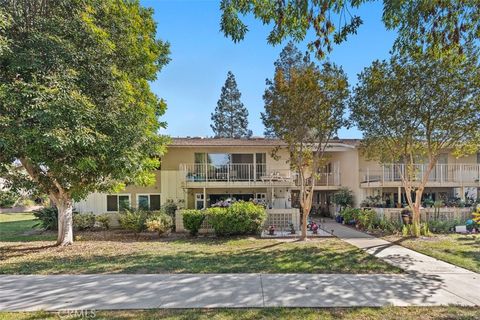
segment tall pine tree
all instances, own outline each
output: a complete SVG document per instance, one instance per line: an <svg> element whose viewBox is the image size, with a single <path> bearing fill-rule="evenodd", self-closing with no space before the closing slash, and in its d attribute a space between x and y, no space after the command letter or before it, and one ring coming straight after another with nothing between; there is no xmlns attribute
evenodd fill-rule
<svg viewBox="0 0 480 320"><path fill-rule="evenodd" d="M252 131L248 129L248 111L240 100L241 94L237 87L235 77L231 71L229 71L224 85L222 88L221 95L214 112L211 116L212 123L211 127L216 137L225 138L246 138L251 137Z"/></svg>
<svg viewBox="0 0 480 320"><path fill-rule="evenodd" d="M289 41L286 46L282 50L278 59L274 62L275 70L281 70L286 80L290 79L290 70L293 68L302 68L308 66L310 63L309 55L307 54L304 55L295 45L293 41ZM272 129L273 128L265 128L264 132L264 136L268 138L276 138L276 136ZM267 79L266 83L268 88L271 84L271 81Z"/></svg>

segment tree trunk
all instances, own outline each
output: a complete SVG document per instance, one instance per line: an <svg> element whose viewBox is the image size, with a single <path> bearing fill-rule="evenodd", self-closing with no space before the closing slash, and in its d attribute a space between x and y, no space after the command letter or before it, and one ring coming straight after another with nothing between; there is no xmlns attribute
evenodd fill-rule
<svg viewBox="0 0 480 320"><path fill-rule="evenodd" d="M73 202L71 198L67 196L65 196L59 199L58 199L56 204L58 209L58 230L57 245L64 246L73 244Z"/></svg>
<svg viewBox="0 0 480 320"><path fill-rule="evenodd" d="M304 241L305 240L307 239L307 226L309 211L311 210L306 210L302 208L302 224L300 240Z"/></svg>

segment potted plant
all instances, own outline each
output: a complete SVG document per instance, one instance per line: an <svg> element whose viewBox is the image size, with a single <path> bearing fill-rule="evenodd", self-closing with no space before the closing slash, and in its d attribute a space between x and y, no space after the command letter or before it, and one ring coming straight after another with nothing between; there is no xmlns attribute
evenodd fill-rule
<svg viewBox="0 0 480 320"><path fill-rule="evenodd" d="M408 225L412 223L412 214L410 210L406 208L401 211L401 215L403 223L403 224Z"/></svg>
<svg viewBox="0 0 480 320"><path fill-rule="evenodd" d="M270 235L274 235L275 233L275 227L272 225L270 225L268 229L269 236Z"/></svg>

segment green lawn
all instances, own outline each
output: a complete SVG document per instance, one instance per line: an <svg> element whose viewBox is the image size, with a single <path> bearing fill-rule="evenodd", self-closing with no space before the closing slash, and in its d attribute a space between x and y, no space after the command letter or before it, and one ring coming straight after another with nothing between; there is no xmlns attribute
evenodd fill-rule
<svg viewBox="0 0 480 320"><path fill-rule="evenodd" d="M480 272L480 235L471 235L450 234L446 235L435 235L431 237L424 237L416 239L411 238L407 239L403 239L393 236L385 237L385 239L394 242L411 249L453 264L476 272Z"/></svg>
<svg viewBox="0 0 480 320"><path fill-rule="evenodd" d="M0 241L0 274L80 274L103 273L251 273L255 272L270 273L397 273L402 271L336 238L319 239L306 242L280 241L273 239L260 239L252 237L226 238L207 238L171 237L164 239L159 239L152 235L146 235L137 241L133 236L120 232L89 232L77 234L77 240L71 247L55 247L53 241L33 241L27 236L22 236L24 231L21 226L29 229L34 222L27 219L25 215L19 215L19 220L0 221L1 234ZM53 237L49 235L35 235L34 237ZM21 238L24 242L18 242Z"/></svg>
<svg viewBox="0 0 480 320"><path fill-rule="evenodd" d="M0 213L0 242L26 242L44 240L55 240L55 233L48 233L36 234L39 230L34 227L38 222L31 213L12 213L4 214Z"/></svg>
<svg viewBox="0 0 480 320"><path fill-rule="evenodd" d="M68 319L133 319L138 320L155 319L186 320L237 320L300 319L311 320L315 319L322 320L338 319L351 320L390 320L399 319L406 320L461 319L480 319L480 312L479 308L455 307L385 307L383 308L335 308L325 309L295 308L287 309L283 308L251 309L224 309L208 310L202 309L198 310L155 310L143 311L139 310L127 311L95 311L95 317L85 318L68 316ZM38 312L36 313L0 313L0 320L55 319L67 319L64 313L52 313Z"/></svg>

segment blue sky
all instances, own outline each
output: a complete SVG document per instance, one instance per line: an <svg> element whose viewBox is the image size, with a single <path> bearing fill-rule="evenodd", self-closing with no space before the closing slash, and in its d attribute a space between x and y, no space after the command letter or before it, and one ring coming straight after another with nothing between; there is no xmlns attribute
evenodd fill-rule
<svg viewBox="0 0 480 320"><path fill-rule="evenodd" d="M238 86L242 94L242 101L249 111L249 126L255 136L263 135L264 128L259 116L264 108L262 97L265 87L265 78L272 78L274 70L273 63L277 58L284 44L273 47L265 42L270 28L249 17L245 20L250 30L242 42L235 44L220 32L220 17L219 2L211 0L142 0L142 5L154 8L155 12L154 17L158 24L157 35L161 39L171 43L171 61L160 73L157 80L152 85L153 92L167 101L168 109L163 119L168 123L166 133L172 136L212 136L210 116L214 109L229 70L235 74ZM347 42L335 47L333 52L328 55L328 59L343 67L348 76L351 85L355 84L359 72L374 60L388 58L395 36L394 32L386 30L381 20L382 8L381 1L364 5L358 12L364 22L357 34L349 37ZM358 138L362 135L357 129L341 129L338 135L342 138ZM297 45L300 49L306 50L306 41Z"/></svg>

